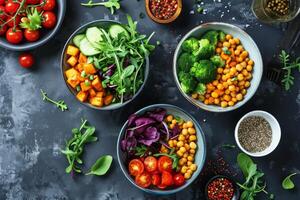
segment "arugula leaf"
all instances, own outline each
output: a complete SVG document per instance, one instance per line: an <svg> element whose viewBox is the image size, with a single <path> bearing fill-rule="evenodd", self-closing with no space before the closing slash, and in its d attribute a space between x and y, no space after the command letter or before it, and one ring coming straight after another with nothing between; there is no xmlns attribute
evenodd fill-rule
<svg viewBox="0 0 300 200"><path fill-rule="evenodd" d="M141 147L138 146L134 148L134 151L136 151L135 155L141 157L143 157L147 151L148 150L146 146L144 145L139 146Z"/></svg>
<svg viewBox="0 0 300 200"><path fill-rule="evenodd" d="M115 9L117 10L120 9L120 5L119 0L109 0L106 2L102 2L94 3L93 0L90 0L86 3L81 3L82 6L90 7L99 6L103 6L109 9L110 9L112 15L113 13L114 15Z"/></svg>
<svg viewBox="0 0 300 200"><path fill-rule="evenodd" d="M293 173L289 175L282 181L282 187L286 190L290 190L294 188L295 186L291 178L299 173Z"/></svg>
<svg viewBox="0 0 300 200"><path fill-rule="evenodd" d="M91 167L90 172L86 173L86 175L95 175L100 176L105 175L110 168L111 165L113 160L113 157L109 155L104 155L106 156L103 156L98 159L97 160L93 166Z"/></svg>
<svg viewBox="0 0 300 200"><path fill-rule="evenodd" d="M65 104L64 100L61 100L57 101L53 100L47 96L47 95L46 91L45 93L42 89L40 90L42 95L42 99L43 101L47 101L57 106L57 108L58 108L62 111L64 111L68 109L67 105Z"/></svg>

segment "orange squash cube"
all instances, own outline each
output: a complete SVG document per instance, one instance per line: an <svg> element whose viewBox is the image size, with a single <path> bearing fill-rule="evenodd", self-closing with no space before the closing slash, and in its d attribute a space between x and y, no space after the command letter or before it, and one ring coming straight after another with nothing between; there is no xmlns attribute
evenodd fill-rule
<svg viewBox="0 0 300 200"><path fill-rule="evenodd" d="M67 63L73 67L77 64L77 60L78 61L76 57L72 56L67 60Z"/></svg>
<svg viewBox="0 0 300 200"><path fill-rule="evenodd" d="M77 70L80 72L84 71L83 70L83 64L82 63L78 63L75 68Z"/></svg>
<svg viewBox="0 0 300 200"><path fill-rule="evenodd" d="M87 97L88 97L88 93L86 92L80 91L76 96L78 100L82 102L86 101Z"/></svg>
<svg viewBox="0 0 300 200"><path fill-rule="evenodd" d="M90 98L89 100L91 104L98 107L102 107L103 105L103 98L99 97L92 97L94 98Z"/></svg>
<svg viewBox="0 0 300 200"><path fill-rule="evenodd" d="M104 90L100 92L97 92L96 95L98 97L102 97L100 98L105 97L105 91Z"/></svg>
<svg viewBox="0 0 300 200"><path fill-rule="evenodd" d="M66 74L67 79L74 78L78 78L76 77L80 76L80 74L76 69L72 68L69 69L65 71L65 76Z"/></svg>
<svg viewBox="0 0 300 200"><path fill-rule="evenodd" d="M68 45L66 54L71 56L75 56L76 57L79 53L80 52L78 48L72 45Z"/></svg>
<svg viewBox="0 0 300 200"><path fill-rule="evenodd" d="M96 92L92 87L89 91L89 96L91 97L95 97L96 96Z"/></svg>
<svg viewBox="0 0 300 200"><path fill-rule="evenodd" d="M78 79L69 78L68 80L67 78L67 83L73 88L75 89L76 87L80 82Z"/></svg>
<svg viewBox="0 0 300 200"><path fill-rule="evenodd" d="M83 64L83 69L86 73L87 74L95 74L97 71L93 64L89 63L91 64L84 63L86 64Z"/></svg>
<svg viewBox="0 0 300 200"><path fill-rule="evenodd" d="M78 61L79 63L84 64L82 63L87 63L87 58L84 54L80 53Z"/></svg>
<svg viewBox="0 0 300 200"><path fill-rule="evenodd" d="M102 91L103 89L102 84L98 76L96 76L92 82L92 86L98 91Z"/></svg>
<svg viewBox="0 0 300 200"><path fill-rule="evenodd" d="M90 90L92 87L89 81L86 80L86 81L80 83L81 90L85 92L86 91Z"/></svg>
<svg viewBox="0 0 300 200"><path fill-rule="evenodd" d="M111 104L111 103L113 99L113 95L111 94L109 95L107 95L104 99L104 104L107 105Z"/></svg>

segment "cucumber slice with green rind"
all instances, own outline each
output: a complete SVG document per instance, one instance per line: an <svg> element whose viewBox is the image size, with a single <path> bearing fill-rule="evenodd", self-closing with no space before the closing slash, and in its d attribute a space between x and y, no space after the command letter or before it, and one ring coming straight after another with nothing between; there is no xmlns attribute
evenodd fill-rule
<svg viewBox="0 0 300 200"><path fill-rule="evenodd" d="M109 32L110 36L113 38L117 38L119 34L123 34L127 37L129 37L129 35L126 29L120 25L114 24L115 25L111 25L108 32Z"/></svg>
<svg viewBox="0 0 300 200"><path fill-rule="evenodd" d="M73 43L78 47L80 46L80 42L81 42L84 37L85 39L85 34L78 34L80 35L76 35L73 39Z"/></svg>
<svg viewBox="0 0 300 200"><path fill-rule="evenodd" d="M90 43L94 46L96 46L99 42L103 41L102 35L104 34L100 31L100 29L96 27L90 27L92 28L88 28L86 32L86 37Z"/></svg>
<svg viewBox="0 0 300 200"><path fill-rule="evenodd" d="M93 46L88 40L85 36L81 41L80 44L79 49L80 47L80 50L83 54L87 56L91 56L96 55L100 53L100 51Z"/></svg>

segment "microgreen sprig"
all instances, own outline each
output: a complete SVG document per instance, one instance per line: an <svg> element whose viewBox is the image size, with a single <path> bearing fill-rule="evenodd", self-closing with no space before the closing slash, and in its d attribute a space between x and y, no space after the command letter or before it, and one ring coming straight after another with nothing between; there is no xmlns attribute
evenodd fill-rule
<svg viewBox="0 0 300 200"><path fill-rule="evenodd" d="M57 101L53 100L46 95L48 94L41 89L40 91L41 91L43 101L47 101L57 106L57 108L58 108L62 111L64 111L68 109L68 108L65 102L63 101L65 100L61 100Z"/></svg>
<svg viewBox="0 0 300 200"><path fill-rule="evenodd" d="M120 9L120 5L119 0L109 0L106 2L98 2L96 3L92 1L94 0L90 0L86 3L81 3L82 6L90 7L99 6L103 6L109 9L110 9L112 15L113 13L114 15L115 9L117 10Z"/></svg>

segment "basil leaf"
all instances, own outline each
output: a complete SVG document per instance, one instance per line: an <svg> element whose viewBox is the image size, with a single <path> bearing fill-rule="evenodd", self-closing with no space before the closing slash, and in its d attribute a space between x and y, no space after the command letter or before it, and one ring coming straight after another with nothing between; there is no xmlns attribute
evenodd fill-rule
<svg viewBox="0 0 300 200"><path fill-rule="evenodd" d="M105 156L100 157L91 168L89 173L85 174L88 175L96 175L100 176L105 175L110 168L111 165L113 160L113 157L109 155L105 155Z"/></svg>
<svg viewBox="0 0 300 200"><path fill-rule="evenodd" d="M292 173L283 180L282 185L283 189L288 190L293 189L295 187L294 183L291 179L291 177L295 176L296 175L298 174L296 173Z"/></svg>
<svg viewBox="0 0 300 200"><path fill-rule="evenodd" d="M237 160L239 167L240 167L243 174L245 178L247 178L249 174L249 170L248 172L250 166L254 164L252 160L249 156L244 153L240 153L237 158Z"/></svg>

